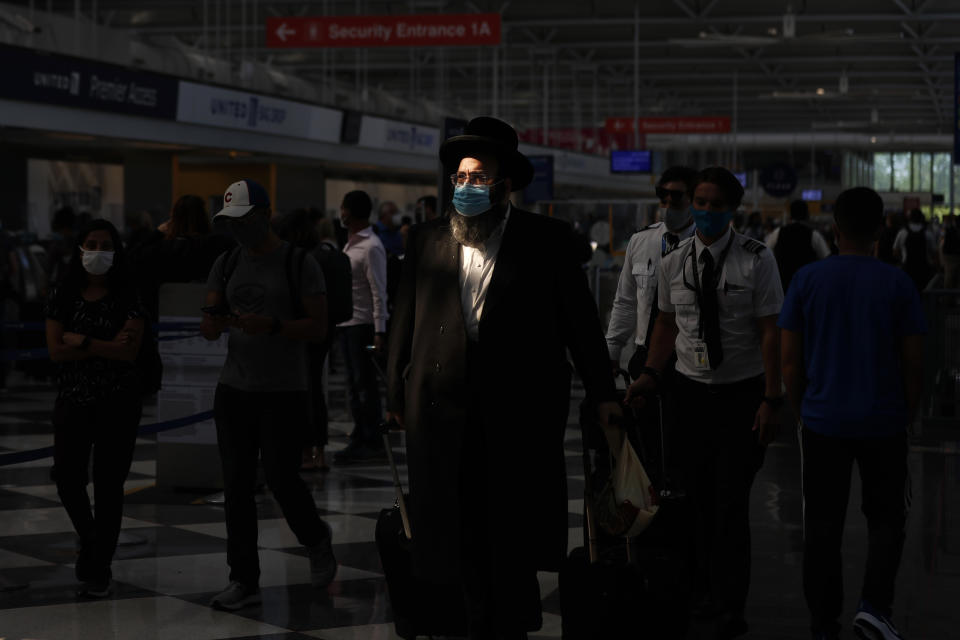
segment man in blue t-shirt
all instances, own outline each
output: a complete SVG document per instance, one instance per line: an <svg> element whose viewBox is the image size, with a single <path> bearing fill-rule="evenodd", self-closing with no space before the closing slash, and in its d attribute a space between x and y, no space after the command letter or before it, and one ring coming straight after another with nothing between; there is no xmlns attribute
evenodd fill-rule
<svg viewBox="0 0 960 640"><path fill-rule="evenodd" d="M801 419L804 554L803 579L814 639L839 638L842 597L841 543L854 459L858 463L869 532L868 555L860 605L853 624L860 637L890 639L902 638L890 621L895 580L902 552L910 496L907 463L907 428L915 413L921 395L922 339L926 326L919 295L910 278L900 270L874 258L873 244L883 221L883 203L877 192L860 186L841 193L835 204L835 231L840 254L801 268L795 275L780 314L783 376L793 410Z"/></svg>

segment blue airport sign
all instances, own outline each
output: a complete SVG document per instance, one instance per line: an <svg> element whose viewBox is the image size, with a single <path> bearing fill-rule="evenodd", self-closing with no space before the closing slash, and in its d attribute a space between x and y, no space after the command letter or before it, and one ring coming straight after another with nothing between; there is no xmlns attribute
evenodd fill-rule
<svg viewBox="0 0 960 640"><path fill-rule="evenodd" d="M4 70L4 78L0 85L0 98L50 104L61 106L173 120L176 116L178 80L172 77L79 58L43 52L14 46L0 45L0 65Z"/></svg>

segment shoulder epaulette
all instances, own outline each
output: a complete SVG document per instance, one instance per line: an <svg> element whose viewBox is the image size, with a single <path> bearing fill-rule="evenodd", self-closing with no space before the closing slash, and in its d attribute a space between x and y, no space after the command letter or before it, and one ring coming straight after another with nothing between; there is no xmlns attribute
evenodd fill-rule
<svg viewBox="0 0 960 640"><path fill-rule="evenodd" d="M662 258L680 249L685 248L693 241L693 235L680 241L673 247L664 252Z"/></svg>
<svg viewBox="0 0 960 640"><path fill-rule="evenodd" d="M654 222L639 230L637 233L641 233L646 231L659 228L662 226L662 222L658 221Z"/></svg>
<svg viewBox="0 0 960 640"><path fill-rule="evenodd" d="M751 238L746 238L742 244L743 248L748 251L757 255L758 255L764 250L768 247L763 243L755 239Z"/></svg>

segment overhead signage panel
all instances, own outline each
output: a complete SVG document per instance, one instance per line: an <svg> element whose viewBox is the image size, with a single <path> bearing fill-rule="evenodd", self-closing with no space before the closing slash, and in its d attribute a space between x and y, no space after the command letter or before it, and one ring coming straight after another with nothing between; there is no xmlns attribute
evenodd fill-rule
<svg viewBox="0 0 960 640"><path fill-rule="evenodd" d="M173 119L176 113L178 82L175 78L74 57L38 52L18 47L0 46L0 65L3 69L3 80L0 84L0 97L10 99L53 104L61 106L167 119Z"/></svg>
<svg viewBox="0 0 960 640"><path fill-rule="evenodd" d="M269 17L266 22L266 45L270 48L390 47L476 46L501 44L501 19L498 13L480 14L434 14L395 16L359 16Z"/></svg>
<svg viewBox="0 0 960 640"><path fill-rule="evenodd" d="M730 118L725 116L691 116L689 117L642 117L638 119L627 117L607 118L605 125L605 130L610 133L631 133L635 131L635 123L639 122L639 132L646 134L691 134L724 133L730 132Z"/></svg>
<svg viewBox="0 0 960 640"><path fill-rule="evenodd" d="M371 148L405 152L423 155L438 155L440 141L440 132L438 128L364 115L362 121L358 146Z"/></svg>
<svg viewBox="0 0 960 640"><path fill-rule="evenodd" d="M219 127L333 143L339 142L343 115L341 111L283 99L183 81L180 87L176 118L181 122Z"/></svg>

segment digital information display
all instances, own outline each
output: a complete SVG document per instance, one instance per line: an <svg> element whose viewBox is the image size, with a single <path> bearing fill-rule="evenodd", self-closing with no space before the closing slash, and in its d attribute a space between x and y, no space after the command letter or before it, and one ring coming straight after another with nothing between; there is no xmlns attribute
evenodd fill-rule
<svg viewBox="0 0 960 640"><path fill-rule="evenodd" d="M808 190L803 190L801 196L804 201L822 201L822 190L818 189L810 189Z"/></svg>
<svg viewBox="0 0 960 640"><path fill-rule="evenodd" d="M612 173L650 173L652 165L652 155L650 151L644 150L612 150L610 157L610 169Z"/></svg>

